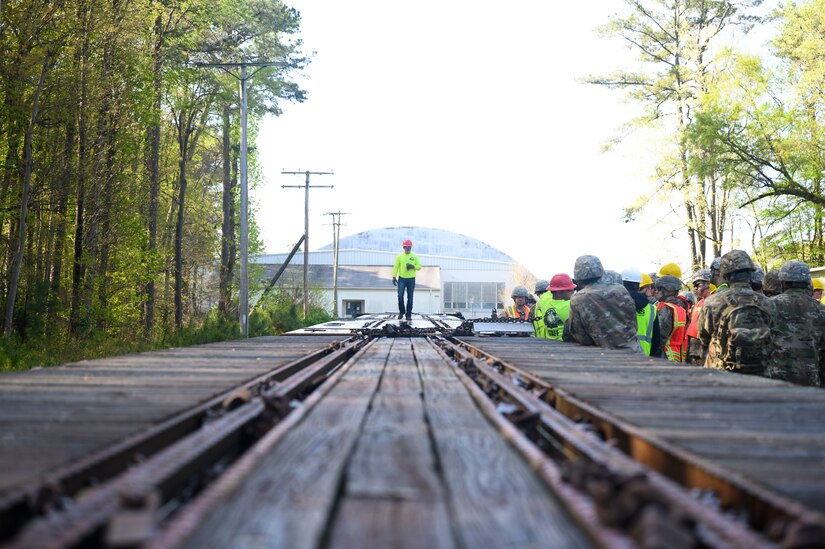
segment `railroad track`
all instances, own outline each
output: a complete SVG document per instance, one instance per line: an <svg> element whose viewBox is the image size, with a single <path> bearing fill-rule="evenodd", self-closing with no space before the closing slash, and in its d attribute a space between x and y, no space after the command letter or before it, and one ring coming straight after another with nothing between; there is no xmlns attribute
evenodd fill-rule
<svg viewBox="0 0 825 549"><path fill-rule="evenodd" d="M12 547L173 547L280 546L287 547L411 545L433 547L474 546L657 547L818 547L825 541L822 513L665 441L610 414L519 366L534 360L547 363L548 344L524 338L453 338L450 321L425 325L424 319L389 331L371 322L354 337L316 340L297 356L280 353L282 363L212 398L40 479L1 493L5 546ZM569 361L593 350L564 345ZM596 354L604 360L626 361L631 354ZM293 343L295 339L269 338L270 345Z"/></svg>
<svg viewBox="0 0 825 549"><path fill-rule="evenodd" d="M626 361L625 373L641 361L624 352L577 348L559 343L525 339L516 346L489 339L477 338L470 343L463 339L451 352L464 358L464 369L476 379L490 397L515 406L515 413L528 414L532 419L523 430L542 447L553 453L574 454L597 466L607 465L607 470L621 472L610 482L614 490L623 484L625 478L642 473L659 494L653 498L659 505L668 500L667 507L697 514L711 521L714 515L737 516L740 523L783 546L825 546L825 515L785 495L779 486L758 484L734 469L724 467L688 449L677 446L658 434L637 426L570 392L499 358L510 354L510 360L532 365L532 372L540 372L552 352L564 353L564 348L587 360L589 377L603 375L607 363L614 364ZM671 369L671 378L678 374L724 376L741 383L776 384L767 380L758 380L724 372L657 364L646 369ZM629 407L650 408L648 416L667 411L667 404L652 398L660 388L653 386L632 399ZM596 393L627 391L645 378L637 377L623 386L611 383L608 377L599 377L591 386ZM591 435L587 438L610 443L593 446L580 436L583 428ZM734 546L746 545L733 530L727 531ZM684 495L706 502L702 508L685 499ZM825 410L825 405L817 391L804 391L820 402ZM578 471L570 476L575 485L587 485L577 478ZM812 475L820 462L810 456ZM561 371L571 367L569 361L561 361ZM794 390L788 386L783 386L781 391Z"/></svg>

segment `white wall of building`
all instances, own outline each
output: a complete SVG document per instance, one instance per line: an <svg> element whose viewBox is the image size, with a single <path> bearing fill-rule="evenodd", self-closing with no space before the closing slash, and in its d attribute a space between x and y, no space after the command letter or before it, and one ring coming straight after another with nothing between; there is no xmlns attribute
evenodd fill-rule
<svg viewBox="0 0 825 549"><path fill-rule="evenodd" d="M369 289L347 288L338 290L338 306L339 316L344 316L345 311L344 304L345 300L364 300L364 313L374 313L397 312L398 308L397 301L397 289L392 286L387 289ZM443 313L441 302L441 293L438 289L418 288L414 291L413 311L420 314L438 314ZM330 289L329 294L331 304L332 293Z"/></svg>

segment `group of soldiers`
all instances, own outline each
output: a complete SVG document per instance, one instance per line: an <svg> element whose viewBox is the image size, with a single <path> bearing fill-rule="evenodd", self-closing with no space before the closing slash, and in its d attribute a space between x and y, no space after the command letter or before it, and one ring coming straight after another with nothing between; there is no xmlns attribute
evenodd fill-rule
<svg viewBox="0 0 825 549"><path fill-rule="evenodd" d="M599 258L589 255L580 256L575 263L573 277L562 273L536 283L534 299L525 286L516 286L512 291L513 304L504 309L505 317L533 322L535 336L635 352L679 362L784 380L803 385L825 386L825 305L821 304L822 285L812 279L809 267L803 261L787 261L779 269L764 273L744 250L733 250L713 261L710 268L696 272L688 282L694 291L681 278L681 271L676 264L667 264L657 273L641 273L637 268L629 268L620 273L604 269Z"/></svg>

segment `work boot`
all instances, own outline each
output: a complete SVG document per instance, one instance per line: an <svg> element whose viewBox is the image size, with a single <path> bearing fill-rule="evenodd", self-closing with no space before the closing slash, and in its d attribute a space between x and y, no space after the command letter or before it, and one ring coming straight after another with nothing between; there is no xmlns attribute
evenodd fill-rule
<svg viewBox="0 0 825 549"><path fill-rule="evenodd" d="M404 318L404 314L402 313L400 313L397 318L400 320Z"/></svg>
<svg viewBox="0 0 825 549"><path fill-rule="evenodd" d="M408 314L407 313L406 318L407 321L411 321L411 316L412 315Z"/></svg>

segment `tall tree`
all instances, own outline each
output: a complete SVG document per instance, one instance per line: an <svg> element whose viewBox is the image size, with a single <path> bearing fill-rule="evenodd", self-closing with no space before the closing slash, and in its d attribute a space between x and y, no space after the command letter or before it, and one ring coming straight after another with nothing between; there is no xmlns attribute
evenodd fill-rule
<svg viewBox="0 0 825 549"><path fill-rule="evenodd" d="M825 108L825 70L821 53L825 47L825 0L810 0L804 3L784 5L777 13L779 31L771 46L778 62L770 71L757 58L741 55L731 56L727 78L719 80L711 90L688 135L690 141L703 150L713 152L713 162L732 177L744 199L740 205L760 204L756 217L769 232L764 234L764 245L772 247L778 257L803 257L818 264L824 262L823 224L825 161L825 124L821 118Z"/></svg>
<svg viewBox="0 0 825 549"><path fill-rule="evenodd" d="M712 242L715 254L720 253L725 226L724 205L718 202L726 197L720 180L713 177L700 177L690 170L692 152L684 139L685 130L693 120L698 95L708 87L708 79L713 73L712 46L725 29L734 24L748 31L757 19L747 13L748 8L759 4L762 0L745 0L738 2L727 0L625 0L629 13L623 17L616 17L601 30L606 36L620 39L637 52L641 67L638 71L619 70L610 75L589 77L588 82L626 91L629 97L641 103L646 109L646 116L635 123L650 125L657 123L674 145L671 155L663 159L659 171L662 187L677 196L682 204L692 265L697 268L707 262L706 242Z"/></svg>
<svg viewBox="0 0 825 549"><path fill-rule="evenodd" d="M265 112L278 113L280 100L303 100L303 93L289 78L305 61L300 54L300 41L290 38L298 29L299 15L276 0L142 0L77 0L73 2L3 2L0 29L0 201L0 295L6 296L4 329L58 338L102 332L131 338L133 333L158 334L155 311L175 310L176 320L162 326L166 329L200 317L207 303L208 273L217 261L230 268L222 293L230 309L235 225L233 186L237 179L237 82L227 74L194 69L192 60L271 60L284 62L284 66L259 72L250 85L250 129ZM175 287L161 285L167 272ZM223 203L223 187L228 183L228 202Z"/></svg>

